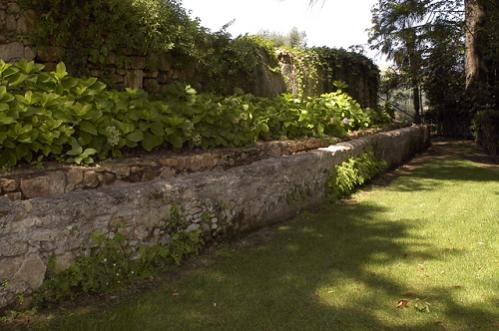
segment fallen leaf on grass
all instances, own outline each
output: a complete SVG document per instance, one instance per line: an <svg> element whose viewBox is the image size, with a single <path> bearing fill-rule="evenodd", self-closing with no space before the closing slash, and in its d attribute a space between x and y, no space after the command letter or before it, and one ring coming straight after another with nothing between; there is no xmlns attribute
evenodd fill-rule
<svg viewBox="0 0 499 331"><path fill-rule="evenodd" d="M397 308L406 308L408 306L409 302L409 300L403 299L402 299L398 301Z"/></svg>
<svg viewBox="0 0 499 331"><path fill-rule="evenodd" d="M424 312L429 313L430 311L430 303L422 299L417 298L415 301L414 306L416 310L420 312Z"/></svg>

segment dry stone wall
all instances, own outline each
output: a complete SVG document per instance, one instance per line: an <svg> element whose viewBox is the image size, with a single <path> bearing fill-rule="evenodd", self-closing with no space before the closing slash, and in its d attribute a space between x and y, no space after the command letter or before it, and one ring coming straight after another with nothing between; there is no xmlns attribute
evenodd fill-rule
<svg viewBox="0 0 499 331"><path fill-rule="evenodd" d="M34 28L36 14L33 10L24 11L20 9L19 0L2 0L0 4L0 59L10 62L22 59L34 60L38 63L44 64L47 70L54 70L57 63L64 60L71 74L98 77L114 88L122 89L127 87L144 89L152 94L162 94L175 82L188 82L201 91L215 89L215 92L222 94L232 94L235 87L258 96L271 97L287 92L297 92L296 62L290 56L283 56L283 50L278 57L281 71L275 71L275 65L266 50L260 49L257 56L259 60L252 72L242 72L238 74L229 74L231 70L222 78L227 81L227 87L213 87L219 85L220 76L213 77L205 74L206 67L198 68L195 61L188 65L178 65L186 59L167 53L157 53L149 54L131 49L120 49L110 52L87 48L75 49L51 46L49 39L44 45L34 45L28 37ZM347 71L340 69L346 60L340 60L334 71L334 80L345 80L350 86L348 91L362 106L374 108L377 106L377 93L373 92L372 85L378 81L362 71L369 69L369 64L359 62L353 66L355 72L351 71L352 65L347 65ZM318 86L318 88L306 92L305 95L310 96L331 92L332 84L326 73L322 73L317 77L310 75L301 79L308 81L307 86Z"/></svg>
<svg viewBox="0 0 499 331"><path fill-rule="evenodd" d="M27 40L23 37L27 32L30 27L34 13L22 11L16 0L2 0L0 3L0 58L10 61L19 60L24 58L31 60L35 59L35 55L31 46Z"/></svg>
<svg viewBox="0 0 499 331"><path fill-rule="evenodd" d="M327 146L329 140L309 138L305 140L260 142L253 146L241 148L228 148L196 153L183 153L159 152L151 154L108 161L92 166L87 167L71 165L62 165L58 163L48 163L43 170L34 168L16 169L9 172L0 173L0 195L14 201L42 197L47 197L58 194L107 186L148 181L158 178L167 179L181 174L218 169L224 169L247 164L266 158L295 154L301 152Z"/></svg>
<svg viewBox="0 0 499 331"><path fill-rule="evenodd" d="M331 169L349 157L360 154L368 147L372 147L377 157L385 160L392 166L399 164L429 144L429 133L426 127L411 127L372 135L328 147L286 156L270 157L247 164L226 169L217 169L192 173L168 178L159 177L147 182L125 184L17 201L12 201L4 197L0 198L0 285L0 308L12 303L17 295L28 295L40 287L44 280L49 259L54 258L58 269L67 268L77 257L88 254L95 243L90 239L97 231L111 238L118 230L124 236L127 249L131 252L137 251L140 246L168 243L169 238L164 229L173 209L179 210L191 230L201 229L206 242L219 240L272 224L293 216L302 209L321 202L326 196L326 185ZM298 201L289 198L297 193L301 196Z"/></svg>

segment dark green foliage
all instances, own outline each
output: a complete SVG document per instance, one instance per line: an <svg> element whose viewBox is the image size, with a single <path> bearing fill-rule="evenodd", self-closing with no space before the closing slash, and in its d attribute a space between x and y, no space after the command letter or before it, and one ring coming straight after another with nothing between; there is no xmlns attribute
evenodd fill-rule
<svg viewBox="0 0 499 331"><path fill-rule="evenodd" d="M354 192L355 189L364 184L374 177L382 172L387 168L387 164L385 161L376 159L372 150L373 149L369 149L358 156L348 159L333 169L327 184L328 196L332 202L349 195Z"/></svg>
<svg viewBox="0 0 499 331"><path fill-rule="evenodd" d="M187 55L198 56L199 49L195 46L204 36L205 31L201 27L198 21L191 19L179 0L92 0L88 1L72 0L21 0L21 4L24 8L33 10L37 13L34 24L36 28L29 37L39 46L57 46L82 50L87 49L99 50L100 56L105 57L110 53L127 49L143 54L153 51L173 51Z"/></svg>
<svg viewBox="0 0 499 331"><path fill-rule="evenodd" d="M492 155L497 155L499 150L499 112L493 109L486 109L488 110L479 111L475 116L473 120L473 131L477 142L486 149L486 151Z"/></svg>
<svg viewBox="0 0 499 331"><path fill-rule="evenodd" d="M326 47L316 47L314 48L286 48L285 51L290 53L295 70L293 81L287 83L295 89L293 92L300 97L315 96L325 93L333 92L342 88L364 107L377 108L379 83L379 69L370 59L361 54L340 49L333 49ZM343 82L347 86L341 86Z"/></svg>
<svg viewBox="0 0 499 331"><path fill-rule="evenodd" d="M405 0L380 0L372 10L373 18L373 25L370 32L370 40L371 48L379 50L394 62L404 85L412 91L413 106L415 113L414 122L419 123L422 119L422 107L421 88L427 78L441 84L439 88L453 83L448 76L439 77L437 68L444 68L449 69L448 65L455 55L462 53L462 49L458 49L454 46L463 41L463 21L462 2L458 0L427 0L423 1ZM451 55L449 59L439 56L443 51ZM442 104L437 104L435 108L440 108ZM448 62L436 64L442 60ZM457 61L450 65L458 65ZM453 48L445 47L451 44ZM432 101L439 100L432 97ZM433 90L427 90L430 94Z"/></svg>
<svg viewBox="0 0 499 331"><path fill-rule="evenodd" d="M260 67L272 73L279 73L280 69L272 43L259 36L244 35L233 39L228 33L223 30L206 36L207 44L204 46L206 50L200 62L197 66L198 70L195 76L189 83L202 91L211 92L217 94L229 95L240 90L250 93L256 94L255 87L258 74L257 69Z"/></svg>
<svg viewBox="0 0 499 331"><path fill-rule="evenodd" d="M473 129L478 143L493 155L497 155L499 128L498 120L499 116L499 8L497 1L487 0L468 0L467 5L467 26L471 31L472 35L467 37L467 89L468 105L475 114L473 122Z"/></svg>
<svg viewBox="0 0 499 331"><path fill-rule="evenodd" d="M23 61L11 66L0 61L0 166L14 166L20 162L34 162L51 159L78 163L92 163L97 159L120 156L123 150L140 149L148 151L161 147L176 149L198 147L204 148L249 145L260 139L268 139L337 136L345 135L346 131L370 127L379 119L379 114L369 110L364 111L352 98L340 91L314 98L298 100L286 95L274 99L258 98L251 95L237 95L226 97L198 93L190 87L179 89L166 100L151 99L145 92L133 90L121 91L111 90L95 78L79 79L69 76L63 63L59 64L55 72L41 72L43 66Z"/></svg>
<svg viewBox="0 0 499 331"><path fill-rule="evenodd" d="M427 33L427 38L432 46L425 58L424 67L425 80L424 83L425 94L429 102L429 109L425 115L426 121L434 126L435 132L439 136L460 138L465 137L470 137L471 113L467 107L465 100L464 44L464 40L462 36L462 32L454 27L446 24L435 24L433 30Z"/></svg>
<svg viewBox="0 0 499 331"><path fill-rule="evenodd" d="M177 80L189 84L202 91L213 92L217 94L230 95L238 88L248 92L253 92L257 65L269 65L273 70L278 66L273 47L259 37L243 36L233 39L224 29L214 33L202 27L198 21L191 18L178 0L95 0L82 2L78 0L22 0L22 4L25 9L32 9L37 13L33 31L27 36L37 47L42 48L55 46L64 49L60 57L67 65L71 74L86 75L91 74L87 60L95 67L126 67L130 56L145 56L147 70L159 70L161 59L170 62L173 71L180 73ZM102 78L107 82L113 82L112 75L103 69Z"/></svg>

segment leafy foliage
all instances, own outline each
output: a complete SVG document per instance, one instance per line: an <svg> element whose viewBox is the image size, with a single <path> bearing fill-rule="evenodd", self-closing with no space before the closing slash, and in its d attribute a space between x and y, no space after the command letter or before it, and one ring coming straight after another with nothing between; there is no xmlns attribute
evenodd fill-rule
<svg viewBox="0 0 499 331"><path fill-rule="evenodd" d="M368 149L363 153L358 156L351 158L334 168L330 175L328 182L328 196L333 201L349 195L358 187L364 184L387 168L387 164L384 160L377 160L372 149Z"/></svg>
<svg viewBox="0 0 499 331"><path fill-rule="evenodd" d="M226 31L222 30L213 34L207 35L206 51L198 66L198 72L196 77L190 83L203 91L211 92L217 94L229 95L239 90L253 92L257 75L257 68L262 67L271 74L279 72L279 64L276 55L275 49L271 42L259 36L245 35L233 39Z"/></svg>
<svg viewBox="0 0 499 331"><path fill-rule="evenodd" d="M370 40L371 48L379 50L393 60L406 86L412 90L416 123L421 121L421 94L420 90L426 74L434 75L433 67L425 71L425 69L443 59L436 55L441 53L446 44L439 42L446 40L448 45L462 40L463 30L463 16L461 0L426 0L422 1L408 0L380 0L373 9L373 25L370 32ZM454 52L457 48L446 48L446 52ZM438 79L435 75L429 78ZM435 51L436 46L439 50Z"/></svg>
<svg viewBox="0 0 499 331"><path fill-rule="evenodd" d="M170 220L166 221L165 229L170 238L166 245L143 246L139 249L138 258L132 259L130 252L126 249L124 237L118 233L112 238L106 238L102 233L94 233L93 240L96 246L89 256L81 256L66 270L58 272L53 258L49 261L47 279L35 295L35 304L40 305L56 303L73 298L82 294L99 294L108 293L125 286L135 280L153 276L170 265L178 265L188 257L198 254L203 244L200 231L186 231L185 222L178 211L174 208Z"/></svg>
<svg viewBox="0 0 499 331"><path fill-rule="evenodd" d="M191 19L179 0L92 0L83 2L78 0L21 0L21 4L24 8L33 10L37 13L35 24L36 28L31 36L37 45L68 47L80 49L89 48L100 50L102 56L106 56L108 52L124 49L130 49L144 53L151 51L174 51L189 55L198 50L195 46L198 38L203 38L203 30L198 21Z"/></svg>
<svg viewBox="0 0 499 331"><path fill-rule="evenodd" d="M320 137L327 135L341 136L349 130L365 128L375 124L380 117L376 111L362 110L358 103L341 91L314 98L299 100L286 95L273 99L258 98L251 95L237 95L226 97L198 93L190 87L175 90L167 100L152 100L145 92L135 90L119 91L111 90L95 78L80 79L69 76L63 63L58 64L56 72L42 72L43 66L31 62L21 61L13 66L0 61L0 156L2 166L14 166L21 161L38 162L48 158L77 163L92 163L97 159L120 156L124 150L140 148L149 151L162 146L176 149L198 147L204 148L248 145L259 139L281 138Z"/></svg>
<svg viewBox="0 0 499 331"><path fill-rule="evenodd" d="M33 28L27 36L33 44L42 49L55 46L62 49L60 57L68 66L69 72L80 75L92 74L91 68L126 68L135 56L144 56L147 69L155 71L162 68L161 63L168 62L174 72L179 73L177 80L191 85L200 90L225 95L233 94L236 87L252 93L257 65L268 65L275 70L277 66L274 48L269 42L259 37L246 35L233 38L226 31L227 26L214 33L201 26L198 20L191 19L179 0L93 0L82 3L78 0L22 0L23 8L33 10L37 13ZM112 84L115 75L112 70L101 70L102 79Z"/></svg>
<svg viewBox="0 0 499 331"><path fill-rule="evenodd" d="M491 108L477 112L473 119L472 127L476 141L486 149L489 153L493 155L497 155L499 150L499 112Z"/></svg>
<svg viewBox="0 0 499 331"><path fill-rule="evenodd" d="M448 137L469 137L470 133L471 115L467 107L465 96L464 41L460 31L446 24L435 24L433 30L427 33L427 37L432 45L432 49L428 53L424 62L424 71L425 79L423 84L429 104L429 108L426 114L426 120L433 125L437 135Z"/></svg>
<svg viewBox="0 0 499 331"><path fill-rule="evenodd" d="M313 48L284 48L280 50L281 57L289 57L294 67L294 71L287 82L294 94L300 97L305 97L318 95L325 93L333 92L340 88L344 90L357 100L361 100L364 107L377 108L377 96L379 85L379 69L371 60L361 54L340 49L333 49L326 47L315 47ZM359 85L363 77L364 79L360 87ZM347 86L343 86L345 82Z"/></svg>

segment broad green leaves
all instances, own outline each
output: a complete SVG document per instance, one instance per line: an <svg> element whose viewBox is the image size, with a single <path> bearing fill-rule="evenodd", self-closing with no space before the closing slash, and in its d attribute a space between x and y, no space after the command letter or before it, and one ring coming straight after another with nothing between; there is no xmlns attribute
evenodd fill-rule
<svg viewBox="0 0 499 331"><path fill-rule="evenodd" d="M124 149L142 148L148 152L160 147L177 149L199 147L204 148L242 146L254 143L259 139L271 139L334 136L344 135L346 131L366 127L373 124L371 113L363 110L353 99L341 91L303 100L296 99L288 94L272 99L243 95L224 97L198 93L190 86L180 93L165 100L153 100L145 92L137 90L115 91L108 88L95 78L79 79L68 75L65 65L60 63L54 72L42 72L43 66L24 61L11 65L0 61L0 166L13 166L20 162L41 161L46 158L86 164L113 156L119 156Z"/></svg>

